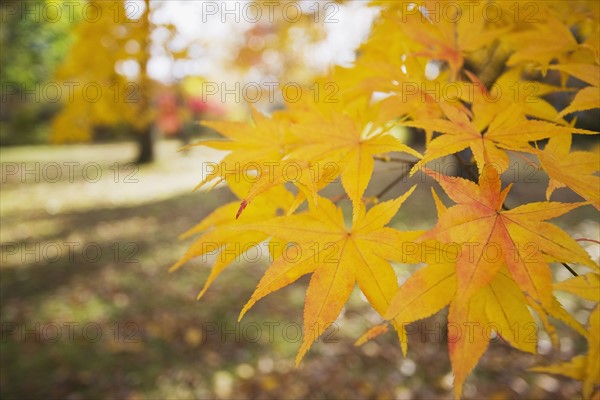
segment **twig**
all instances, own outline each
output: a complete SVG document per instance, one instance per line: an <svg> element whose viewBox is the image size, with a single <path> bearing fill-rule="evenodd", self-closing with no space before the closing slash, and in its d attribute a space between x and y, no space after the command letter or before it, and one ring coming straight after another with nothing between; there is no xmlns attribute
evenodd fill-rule
<svg viewBox="0 0 600 400"><path fill-rule="evenodd" d="M594 239L584 238L581 238L577 239L574 240L578 241L583 241L590 242L598 244L600 244L600 241Z"/></svg>
<svg viewBox="0 0 600 400"><path fill-rule="evenodd" d="M561 263L572 275L576 277L579 276L567 263L561 262Z"/></svg>
<svg viewBox="0 0 600 400"><path fill-rule="evenodd" d="M345 193L337 196L336 197L331 199L333 203L337 205L339 202L347 198L349 196Z"/></svg>
<svg viewBox="0 0 600 400"><path fill-rule="evenodd" d="M378 199L379 199L388 192L397 184L403 180L410 171L410 169L417 163L415 162L411 162L410 168L409 168L404 171L395 179L383 189L375 196L374 197Z"/></svg>

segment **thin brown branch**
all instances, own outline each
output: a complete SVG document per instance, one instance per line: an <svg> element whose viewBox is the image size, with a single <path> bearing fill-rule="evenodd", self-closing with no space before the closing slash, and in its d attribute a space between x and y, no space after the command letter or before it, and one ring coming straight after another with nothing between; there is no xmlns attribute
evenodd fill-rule
<svg viewBox="0 0 600 400"><path fill-rule="evenodd" d="M410 170L416 163L414 161L410 163L410 168L408 168L404 171L397 177L379 192L375 197L375 198L379 199L387 193L395 186L400 182L405 179Z"/></svg>
<svg viewBox="0 0 600 400"><path fill-rule="evenodd" d="M567 263L562 262L561 264L574 276L576 277L579 276Z"/></svg>

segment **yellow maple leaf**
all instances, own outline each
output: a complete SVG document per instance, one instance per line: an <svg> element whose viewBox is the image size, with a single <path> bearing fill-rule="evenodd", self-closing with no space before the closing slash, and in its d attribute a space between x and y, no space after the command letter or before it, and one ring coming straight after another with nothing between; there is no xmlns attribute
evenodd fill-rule
<svg viewBox="0 0 600 400"><path fill-rule="evenodd" d="M549 69L553 69L568 73L568 74L585 82L591 85L578 91L575 96L570 105L561 111L558 115L560 117L570 114L574 112L600 108L600 66L591 64L562 64L558 65L550 66Z"/></svg>
<svg viewBox="0 0 600 400"><path fill-rule="evenodd" d="M579 355L574 357L568 361L546 366L539 366L529 369L536 372L548 373L566 376L583 382L583 399L589 399L596 398L593 394L599 395L600 379L600 364L598 360L600 357L600 307L596 306L589 318L588 328L589 332L588 341L588 351L586 355Z"/></svg>
<svg viewBox="0 0 600 400"><path fill-rule="evenodd" d="M600 302L600 275L593 273L589 273L584 275L580 275L561 282L556 283L554 286L555 290L567 291L580 297L591 301Z"/></svg>
<svg viewBox="0 0 600 400"><path fill-rule="evenodd" d="M400 141L389 133L389 127L381 126L375 126L367 121L361 121L361 114L350 115L343 113L333 112L325 116L310 110L301 116L303 121L300 125L292 127L292 131L301 143L290 152L289 157L293 159L312 160L316 163L337 163L342 184L353 204L355 217L362 206L361 200L373 173L374 165L373 156L390 152L404 152L420 158L420 154Z"/></svg>
<svg viewBox="0 0 600 400"><path fill-rule="evenodd" d="M238 200L231 202L219 207L207 216L198 224L180 236L184 238L197 234L201 234L181 258L170 268L170 272L174 271L193 258L210 255L217 255L212 267L211 272L197 298L200 299L221 272L237 258L250 249L258 246L267 239L267 235L256 231L233 231L229 228L236 225L260 221L271 218L288 209L292 203L294 197L284 187L276 187L269 190L268 195L257 200L257 206L237 220L235 216L239 206ZM248 190L250 183L246 181L238 181L230 180L229 185L239 196ZM278 249L268 248L271 252Z"/></svg>
<svg viewBox="0 0 600 400"><path fill-rule="evenodd" d="M382 37L370 45L376 48L389 42L395 42L404 46L406 55L411 58L422 57L426 59L441 60L447 63L450 72L451 80L455 80L465 61L465 57L476 50L491 45L497 38L511 30L513 26L490 23L490 18L485 18L484 3L457 3L448 8L446 3L442 1L430 1L422 3L390 2L373 2L386 8L391 11L384 14L384 22L392 23L392 29L385 30L379 26Z"/></svg>
<svg viewBox="0 0 600 400"><path fill-rule="evenodd" d="M538 151L537 155L542 167L547 173L550 179L546 193L546 198L549 200L555 189L565 187L569 188L591 203L596 209L600 210L600 177L594 174L600 169L600 155L596 152L578 151L570 152L572 135L561 135L550 139L548 143L542 151Z"/></svg>
<svg viewBox="0 0 600 400"><path fill-rule="evenodd" d="M237 228L262 232L294 245L294 256L282 255L269 267L252 296L241 312L240 318L260 299L270 293L288 285L304 275L313 273L307 292L304 313L304 338L296 359L298 364L313 343L337 317L357 282L369 302L379 313L383 315L398 287L396 275L388 261L402 259L405 263L408 259L401 251L403 242L413 242L421 232L401 232L385 226L396 213L401 205L413 191L414 187L401 197L375 205L367 212L361 212L350 228L346 228L341 210L325 198L319 198L317 204L310 202L310 210L305 213L277 218L269 221L246 224Z"/></svg>
<svg viewBox="0 0 600 400"><path fill-rule="evenodd" d="M369 122L369 116L362 115L362 122L360 108L345 112L330 110L326 113L315 107L294 109L288 117L293 120L301 120L302 124L292 125L290 129L295 137L293 146L281 161L267 166L259 172L259 178L242 204L240 211L244 209L249 202L269 188L288 182L294 182L303 192L306 197L315 197L319 190L339 176L345 190L353 204L353 215L355 219L363 206L362 197L371 179L375 163L372 156L392 152L404 152L420 158L420 154L390 134L391 125L385 126L376 126Z"/></svg>
<svg viewBox="0 0 600 400"><path fill-rule="evenodd" d="M514 66L521 63L534 62L540 65L544 74L550 62L555 59L561 61L567 59L568 55L580 46L568 26L558 18L554 11L549 8L542 5L534 18L537 22L543 20L543 23L535 23L523 24L526 29L511 33L502 37L501 40L509 44L514 51L507 62L507 66Z"/></svg>
<svg viewBox="0 0 600 400"><path fill-rule="evenodd" d="M238 180L245 179L263 168L265 164L275 163L281 160L293 143L293 138L289 132L289 127L286 121L275 116L271 118L265 116L251 106L252 122L203 121L203 125L213 128L226 138L226 140L206 140L191 144L190 146L206 146L215 149L229 151L220 163L211 166L210 170L197 187L200 187L211 181L219 182L233 175Z"/></svg>
<svg viewBox="0 0 600 400"><path fill-rule="evenodd" d="M480 173L486 163L493 166L502 172L508 168L509 160L506 150L529 152L536 151L528 142L555 136L573 133L588 134L595 134L596 132L565 126L557 125L550 122L538 120L527 120L523 114L520 105L516 103L506 109L496 109L496 116L490 121L486 118L481 120L476 113L471 120L466 112L445 103L439 103L448 119L427 119L403 122L404 125L425 129L429 129L443 134L430 141L424 156L413 168L411 173L415 172L428 162L444 156L456 153L466 148L471 148Z"/></svg>
<svg viewBox="0 0 600 400"><path fill-rule="evenodd" d="M567 89L541 82L523 79L523 68L514 68L506 71L497 78L489 90L478 85L472 90L466 88L460 91L469 96L462 99L472 103L472 111L477 117L478 125L482 127L487 126L503 110L508 109L512 106L514 111L530 117L549 121L564 125L568 123L558 117L556 108L543 97L558 92L564 91ZM516 102L520 107L513 106Z"/></svg>

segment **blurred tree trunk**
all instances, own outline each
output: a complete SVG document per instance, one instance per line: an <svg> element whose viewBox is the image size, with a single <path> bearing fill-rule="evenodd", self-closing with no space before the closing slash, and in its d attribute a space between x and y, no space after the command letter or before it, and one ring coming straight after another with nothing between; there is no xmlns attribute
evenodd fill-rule
<svg viewBox="0 0 600 400"><path fill-rule="evenodd" d="M150 56L150 36L151 32L150 21L150 0L145 0L145 12L142 18L142 29L144 33L142 47L142 55L140 61L140 75L139 86L140 98L139 111L142 122L142 126L137 129L136 132L138 139L138 154L136 164L144 164L154 162L154 153L155 140L152 128L152 122L149 115L151 82L147 74L147 67Z"/></svg>
<svg viewBox="0 0 600 400"><path fill-rule="evenodd" d="M153 132L150 125L148 125L141 131L136 132L138 144L138 155L136 161L137 164L144 164L153 162L155 157L154 146L155 148L155 138Z"/></svg>

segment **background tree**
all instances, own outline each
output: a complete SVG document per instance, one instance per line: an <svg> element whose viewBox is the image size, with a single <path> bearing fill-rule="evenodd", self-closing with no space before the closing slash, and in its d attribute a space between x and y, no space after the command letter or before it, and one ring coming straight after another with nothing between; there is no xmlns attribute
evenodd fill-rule
<svg viewBox="0 0 600 400"><path fill-rule="evenodd" d="M73 26L73 33L75 40L66 58L56 73L56 78L62 82L76 82L75 98L63 102L63 107L53 124L52 138L54 142L91 141L95 127L122 125L128 127L137 136L138 150L137 163L146 163L154 160L154 141L152 125L155 114L152 103L156 90L156 83L148 76L148 65L154 44L150 35L157 27L152 21L152 14L158 11L163 3L146 0L143 4L121 1L106 2L102 1L91 1L88 8L95 10L95 15ZM165 27L173 36L175 29L171 24Z"/></svg>
<svg viewBox="0 0 600 400"><path fill-rule="evenodd" d="M56 73L56 78L62 82L80 82L75 93L75 99L64 102L62 110L54 121L52 138L55 143L92 140L94 130L99 127L129 127L136 135L139 145L138 163L144 163L153 160L153 132L152 125L157 116L154 109L160 85L148 75L148 65L154 55L166 55L172 60L188 58L187 49L173 50L172 42L176 34L176 28L173 24L154 23L167 3L146 0L141 8L138 3L119 1L111 2L93 1L89 3L89 9L97 10L98 17L91 15L73 27L74 42L66 58ZM262 18L260 23L248 26L243 40L229 48L230 56L225 59L216 84L228 81L230 86L236 82L289 81L305 83L310 75L306 60L307 51L299 51L317 42L325 36L323 23L315 24L313 12L301 13L299 19L291 12L293 19L287 18L281 9L289 3L276 4L273 22L268 22L268 17ZM187 44L207 47L205 37ZM154 39L164 32L169 32L168 38ZM294 2L299 9L301 3Z"/></svg>

